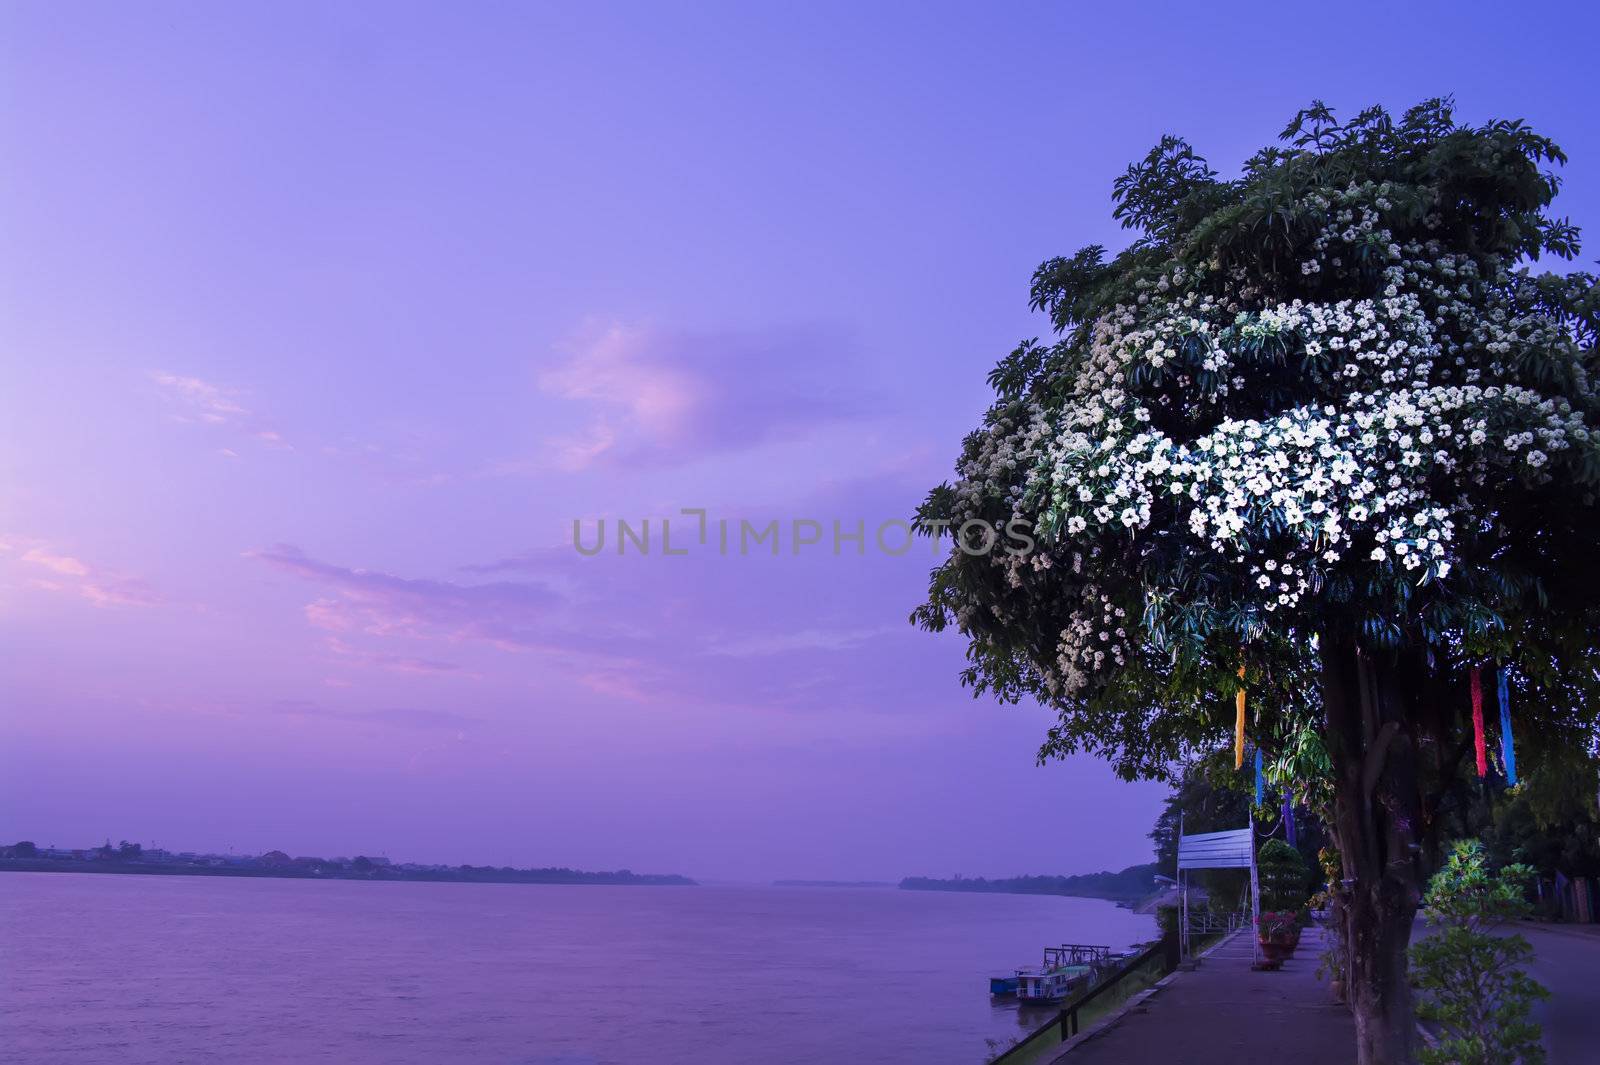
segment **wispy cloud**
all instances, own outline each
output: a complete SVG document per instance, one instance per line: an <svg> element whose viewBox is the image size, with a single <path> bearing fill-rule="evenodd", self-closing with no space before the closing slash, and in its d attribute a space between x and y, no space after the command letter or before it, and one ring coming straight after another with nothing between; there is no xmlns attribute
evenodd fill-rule
<svg viewBox="0 0 1600 1065"><path fill-rule="evenodd" d="M154 370L149 376L166 395L192 412L194 417L211 425L240 421L250 412L235 400L233 391L195 377Z"/></svg>
<svg viewBox="0 0 1600 1065"><path fill-rule="evenodd" d="M79 577L87 577L90 571L88 565L75 557L53 554L45 548L33 547L21 554L21 560L44 568L58 574Z"/></svg>
<svg viewBox="0 0 1600 1065"><path fill-rule="evenodd" d="M76 589L81 596L97 606L151 606L162 602L161 597L144 581L131 578L102 578L84 581Z"/></svg>
<svg viewBox="0 0 1600 1065"><path fill-rule="evenodd" d="M110 571L63 552L42 541L28 538L4 537L0 539L0 556L13 556L21 572L34 574L28 583L41 589L77 596L99 607L128 606L150 606L161 602L161 597L144 580Z"/></svg>
<svg viewBox="0 0 1600 1065"><path fill-rule="evenodd" d="M476 676L465 672L459 664L422 657L377 651L356 647L336 636L330 636L326 642L328 649L337 655L351 661L403 673L418 674L444 674L468 676Z"/></svg>
<svg viewBox="0 0 1600 1065"><path fill-rule="evenodd" d="M899 558L834 553L825 546L802 554L722 556L712 547L681 558L626 556L583 557L568 544L535 546L424 576L322 560L288 544L253 552L255 559L305 583L304 615L332 651L359 665L445 677L477 675L451 668L459 661L482 673L485 697L510 685L578 706L628 703L669 714L802 716L836 712L889 713L926 703L949 675L928 667L944 650L913 634L895 603L912 602L923 584L932 549ZM793 513L866 516L868 529L879 516L909 513L922 485L908 474L831 484L801 497L793 511L761 507L739 512L756 522Z"/></svg>
<svg viewBox="0 0 1600 1065"><path fill-rule="evenodd" d="M584 406L590 421L575 433L549 439L546 466L572 471L610 464L670 465L712 454L803 436L827 423L858 415L865 405L845 399L848 357L843 345L816 330L800 329L759 333L696 333L614 325L595 328L570 345L568 358L538 375L539 388L547 394Z"/></svg>
<svg viewBox="0 0 1600 1065"><path fill-rule="evenodd" d="M527 649L545 646L549 633L549 612L560 604L560 596L540 583L498 581L474 584L402 577L378 571L347 568L314 559L293 545L279 545L249 554L267 564L327 589L331 594L316 599L304 609L310 623L329 632L481 641L507 648Z"/></svg>
<svg viewBox="0 0 1600 1065"><path fill-rule="evenodd" d="M175 412L171 417L181 422L189 422L230 429L273 449L293 450L292 445L274 428L268 425L241 402L238 390L191 376L161 371L151 371L148 376L161 392ZM226 457L237 457L237 452L224 446L218 452Z"/></svg>

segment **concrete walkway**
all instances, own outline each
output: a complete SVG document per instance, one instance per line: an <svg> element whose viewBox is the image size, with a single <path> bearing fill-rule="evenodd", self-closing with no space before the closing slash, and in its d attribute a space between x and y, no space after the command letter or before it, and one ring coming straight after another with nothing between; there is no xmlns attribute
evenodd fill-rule
<svg viewBox="0 0 1600 1065"><path fill-rule="evenodd" d="M1349 1065L1354 1059L1354 1024L1348 1009L1333 1000L1327 983L1314 978L1324 946L1320 928L1306 929L1296 955L1277 972L1251 971L1252 941L1250 932L1237 933L1207 954L1196 970L1176 973L1121 1016L1067 1044L1054 1062L1060 1065L1296 1065Z"/></svg>
<svg viewBox="0 0 1600 1065"><path fill-rule="evenodd" d="M1595 1033L1600 1032L1600 925L1567 925L1520 922L1515 927L1535 948L1535 957L1528 974L1548 988L1552 997L1535 1006L1535 1018L1543 1028L1544 1045L1552 1065L1600 1060L1600 1044Z"/></svg>

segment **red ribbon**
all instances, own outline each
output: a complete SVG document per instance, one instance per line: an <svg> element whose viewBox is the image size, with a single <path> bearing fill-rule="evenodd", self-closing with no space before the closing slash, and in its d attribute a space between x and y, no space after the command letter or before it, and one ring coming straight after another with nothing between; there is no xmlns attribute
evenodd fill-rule
<svg viewBox="0 0 1600 1065"><path fill-rule="evenodd" d="M1477 774L1481 778L1485 777L1487 772L1487 755L1482 706L1482 693L1479 667L1473 667L1470 672L1470 686Z"/></svg>

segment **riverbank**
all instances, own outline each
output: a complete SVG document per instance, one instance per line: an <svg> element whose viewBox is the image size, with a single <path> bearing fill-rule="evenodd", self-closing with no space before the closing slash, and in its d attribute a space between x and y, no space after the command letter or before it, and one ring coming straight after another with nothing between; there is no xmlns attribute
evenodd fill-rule
<svg viewBox="0 0 1600 1065"><path fill-rule="evenodd" d="M635 886L697 886L693 879L673 874L635 874L627 870L612 872L589 872L562 868L526 869L466 866L450 867L368 864L364 867L311 860L306 863L268 864L256 859L244 859L232 864L203 864L192 862L125 861L115 858L73 859L32 858L24 859L0 859L0 872L29 873L76 873L163 876L265 878L278 879L427 882L562 884L572 885L585 884Z"/></svg>

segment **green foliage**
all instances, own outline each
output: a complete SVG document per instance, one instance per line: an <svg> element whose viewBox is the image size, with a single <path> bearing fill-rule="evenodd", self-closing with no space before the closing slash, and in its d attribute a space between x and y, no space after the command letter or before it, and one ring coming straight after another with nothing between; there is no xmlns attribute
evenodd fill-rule
<svg viewBox="0 0 1600 1065"><path fill-rule="evenodd" d="M1518 785L1494 796L1481 835L1493 863L1526 863L1546 879L1560 873L1569 876L1600 876L1600 813L1596 806L1596 794L1600 784L1600 764L1593 759L1582 734L1554 734L1517 745L1521 777Z"/></svg>
<svg viewBox="0 0 1600 1065"><path fill-rule="evenodd" d="M1233 179L1223 179L1183 140L1168 137L1115 183L1113 214L1137 239L1114 256L1098 245L1042 263L1032 278L1031 305L1048 315L1057 338L1020 344L990 375L996 402L963 444L955 482L934 488L918 514L918 529L937 535L942 523L1033 521L1041 547L1033 556L969 555L953 547L912 619L929 630L959 629L968 641L967 685L1008 702L1035 698L1057 712L1040 758L1085 751L1106 756L1123 777L1163 777L1190 755L1226 743L1241 662L1250 696L1251 739L1265 749L1274 780L1325 781L1314 636L1389 656L1403 650L1458 688L1468 665L1496 655L1514 666L1518 703L1541 707L1525 734L1595 726L1600 610L1600 396L1595 391L1600 292L1590 273L1531 274L1526 260L1577 253L1576 228L1550 213L1561 149L1517 120L1461 124L1448 100L1429 100L1396 118L1374 107L1343 123L1320 102L1302 112Z"/></svg>
<svg viewBox="0 0 1600 1065"><path fill-rule="evenodd" d="M1338 939L1330 940L1330 945L1318 955L1318 966L1314 975L1318 980L1341 981L1346 980L1347 966L1344 949Z"/></svg>
<svg viewBox="0 0 1600 1065"><path fill-rule="evenodd" d="M1439 1025L1438 1044L1421 1052L1422 1065L1541 1065L1545 1060L1538 1026L1530 1018L1533 1003L1549 994L1519 968L1533 957L1533 949L1522 936L1496 933L1504 923L1529 913L1523 892L1533 870L1521 865L1508 865L1495 874L1489 870L1483 846L1473 839L1457 843L1444 867L1431 879L1424 903L1426 918L1437 928L1410 948L1412 976L1421 996L1418 1015Z"/></svg>

